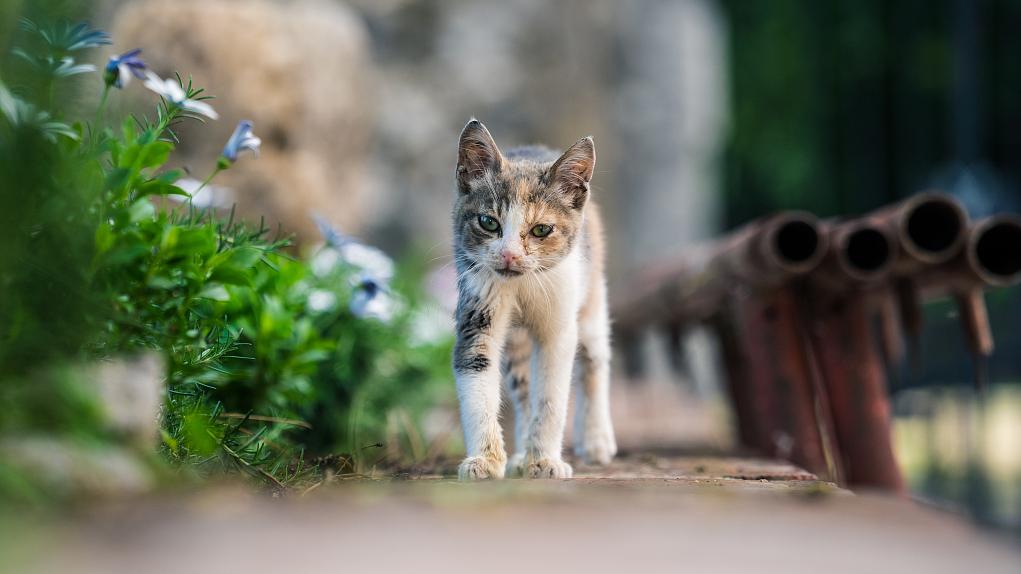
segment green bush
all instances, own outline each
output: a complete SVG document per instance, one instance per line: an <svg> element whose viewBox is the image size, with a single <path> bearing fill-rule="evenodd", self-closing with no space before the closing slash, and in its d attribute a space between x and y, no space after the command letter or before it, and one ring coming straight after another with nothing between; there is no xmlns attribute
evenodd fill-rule
<svg viewBox="0 0 1021 574"><path fill-rule="evenodd" d="M165 356L167 397L162 417L163 452L169 460L207 470L240 468L279 484L303 469L302 452L359 454L363 445L383 441L386 413L397 406L414 414L434 400L448 377L449 337L415 336L431 318L417 286L422 273L403 267L394 274L392 263L380 252L324 227L329 242L305 261L289 254L287 238L271 237L264 225L254 227L235 221L234 216L195 208L181 185L182 172L163 168L176 146L175 126L216 116L202 92L179 78L168 83L149 74L144 85L161 96L151 116L128 117L114 129L98 121L132 74L142 75L143 66L133 53L111 62L102 76L74 59L80 52L110 42L104 33L82 26L41 27L23 21L19 46L4 63L0 80L0 234L8 249L0 250L0 277L6 297L0 299L0 393L8 409L30 408L31 415L0 419L4 433L59 431L69 426L38 422L79 417L99 440L110 440L96 419L95 398L52 385L52 400L40 402L37 392L22 392L55 377L45 374L60 366L151 350ZM243 122L204 186L221 170L232 168L240 149L259 145ZM80 91L104 87L94 121L76 121L66 101L81 101Z"/></svg>

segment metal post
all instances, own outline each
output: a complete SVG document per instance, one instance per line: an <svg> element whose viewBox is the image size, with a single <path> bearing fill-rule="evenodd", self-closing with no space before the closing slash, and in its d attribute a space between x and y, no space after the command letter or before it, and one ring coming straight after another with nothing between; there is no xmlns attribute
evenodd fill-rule
<svg viewBox="0 0 1021 574"><path fill-rule="evenodd" d="M817 305L812 333L813 349L819 362L829 401L842 466L848 485L856 487L871 487L903 493L905 485L892 448L890 410L883 363L872 335L869 303L864 292L857 291L831 299Z"/></svg>
<svg viewBox="0 0 1021 574"><path fill-rule="evenodd" d="M761 436L756 439L757 446L763 447L769 454L790 460L821 477L835 479L833 470L827 460L827 451L817 414L813 367L809 349L805 345L798 304L794 291L790 286L743 301L740 309L743 331L742 348L745 360L745 379L753 398L755 426L762 429Z"/></svg>

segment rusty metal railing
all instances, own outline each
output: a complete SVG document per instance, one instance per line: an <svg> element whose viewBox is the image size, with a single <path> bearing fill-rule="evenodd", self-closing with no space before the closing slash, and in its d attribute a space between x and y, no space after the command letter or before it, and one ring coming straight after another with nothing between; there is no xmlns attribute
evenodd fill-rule
<svg viewBox="0 0 1021 574"><path fill-rule="evenodd" d="M893 453L886 367L904 361L908 342L915 348L922 329L922 302L933 297L952 297L957 303L969 350L975 359L975 382L982 386L984 364L994 349L983 294L985 289L1021 282L1021 217L999 215L972 223L960 203L946 195L929 191L854 220L824 222L805 212L782 212L751 223L718 240L686 250L680 259L648 270L613 304L617 339L627 347L644 330L662 330L675 344L684 330L695 325L708 326L718 338L741 443L766 454L786 458L819 475L852 486L904 491L904 481Z"/></svg>

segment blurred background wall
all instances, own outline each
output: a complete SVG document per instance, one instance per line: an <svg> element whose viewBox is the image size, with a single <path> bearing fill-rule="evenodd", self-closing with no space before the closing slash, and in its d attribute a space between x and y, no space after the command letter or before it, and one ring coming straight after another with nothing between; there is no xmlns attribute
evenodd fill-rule
<svg viewBox="0 0 1021 574"><path fill-rule="evenodd" d="M274 215L306 241L316 238L307 213L319 211L348 232L363 235L392 252L417 251L435 257L448 253L451 239L449 216L455 146L460 129L474 115L485 122L503 147L540 142L562 148L588 134L595 137L599 159L594 185L597 199L606 207L614 235L611 271L616 278L674 250L679 243L709 236L720 227L719 165L727 117L726 30L718 4L704 0L619 2L574 0L552 3L530 0L464 2L389 0L328 1L214 0L176 2L172 10L156 0L106 1L102 12L122 46L141 46L157 73L185 72L222 99L225 120L214 127L226 138L235 119L252 118L266 143L263 161L225 176L225 185L236 189L231 197L246 213ZM217 140L194 143L186 143L181 161L199 175L211 168Z"/></svg>

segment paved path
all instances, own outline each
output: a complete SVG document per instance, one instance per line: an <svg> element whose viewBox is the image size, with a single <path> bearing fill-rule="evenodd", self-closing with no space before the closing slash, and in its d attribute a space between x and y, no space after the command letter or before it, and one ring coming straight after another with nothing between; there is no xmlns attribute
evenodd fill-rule
<svg viewBox="0 0 1021 574"><path fill-rule="evenodd" d="M428 476L414 480L336 481L303 495L276 499L230 486L197 494L100 504L82 510L72 520L42 524L8 523L0 538L8 543L6 572L72 572L79 574L390 572L618 572L767 573L771 572L878 573L1021 573L1021 550L1017 544L971 526L966 520L901 499L847 493L785 464L724 457L645 454L628 457L605 472L578 468L578 478L570 481L508 481L468 484Z"/></svg>

